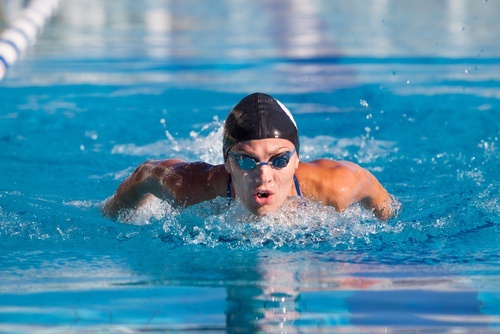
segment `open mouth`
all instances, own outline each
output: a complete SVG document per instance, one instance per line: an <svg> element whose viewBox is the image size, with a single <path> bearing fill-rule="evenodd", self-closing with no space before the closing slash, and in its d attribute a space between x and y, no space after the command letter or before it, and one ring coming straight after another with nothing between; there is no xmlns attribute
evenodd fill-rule
<svg viewBox="0 0 500 334"><path fill-rule="evenodd" d="M257 192L256 195L259 198L267 198L271 195L267 192Z"/></svg>

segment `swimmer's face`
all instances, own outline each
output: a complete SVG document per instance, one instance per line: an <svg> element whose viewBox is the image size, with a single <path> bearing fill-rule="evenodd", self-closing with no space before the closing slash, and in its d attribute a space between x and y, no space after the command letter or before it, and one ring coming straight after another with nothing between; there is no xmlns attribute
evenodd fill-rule
<svg viewBox="0 0 500 334"><path fill-rule="evenodd" d="M288 152L294 151L294 145L290 141L283 139L265 139L244 141L237 144L230 149L231 153L226 160L225 167L232 177L232 184L237 197L239 198L248 210L254 214L261 216L276 210L282 205L288 196L296 195L293 179L294 173L298 166L299 162L298 156L295 151L290 157L289 163L284 168L279 168L269 165L258 165L254 168L250 170L245 170L240 167L233 156L247 158L252 158L258 162L267 162Z"/></svg>

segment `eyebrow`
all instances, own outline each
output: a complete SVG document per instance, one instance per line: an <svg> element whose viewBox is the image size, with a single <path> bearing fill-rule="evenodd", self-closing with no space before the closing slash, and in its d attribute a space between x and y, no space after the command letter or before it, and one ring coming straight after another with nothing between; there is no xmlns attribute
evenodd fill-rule
<svg viewBox="0 0 500 334"><path fill-rule="evenodd" d="M294 150L287 147L283 146L282 147L278 147L278 148L273 150L268 153L270 157L271 157L290 151ZM240 149L238 149L233 153L239 154L246 155L246 156L255 157L253 154Z"/></svg>

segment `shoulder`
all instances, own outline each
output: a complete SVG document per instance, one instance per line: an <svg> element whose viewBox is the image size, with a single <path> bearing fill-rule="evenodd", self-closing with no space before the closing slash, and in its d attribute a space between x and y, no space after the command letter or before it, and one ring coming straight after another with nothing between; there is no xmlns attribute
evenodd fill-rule
<svg viewBox="0 0 500 334"><path fill-rule="evenodd" d="M376 178L367 170L351 162L322 159L300 164L296 174L299 179L304 194L318 200L327 205L332 205L340 212L344 210L352 204L360 202L366 208L373 211L376 217L380 219L390 219L395 213L392 207L394 202L389 194Z"/></svg>
<svg viewBox="0 0 500 334"><path fill-rule="evenodd" d="M195 179L204 177L216 171L223 170L223 165L213 165L200 161L192 162L188 162L178 159L168 159L164 160L149 160L141 164L138 168L138 170L145 169L159 177L163 174L173 176L175 175L180 177L184 176Z"/></svg>
<svg viewBox="0 0 500 334"><path fill-rule="evenodd" d="M296 172L297 177L299 181L304 194L321 201L325 204L334 206L337 210L342 211L353 202L362 189L364 181L366 177L364 169L354 163L343 161L338 161L327 159L320 159L309 162L301 162Z"/></svg>
<svg viewBox="0 0 500 334"><path fill-rule="evenodd" d="M177 159L168 159L156 163L157 174L162 174L166 176L164 179L164 186L168 188L171 194L175 194L176 201L187 205L191 205L203 201L212 199L218 196L225 196L226 192L229 175L223 165L214 165L199 161L195 162L187 162Z"/></svg>
<svg viewBox="0 0 500 334"><path fill-rule="evenodd" d="M345 179L356 178L361 177L365 170L357 164L345 161L339 161L327 159L319 159L309 162L300 162L296 173L306 179L325 179L323 177Z"/></svg>

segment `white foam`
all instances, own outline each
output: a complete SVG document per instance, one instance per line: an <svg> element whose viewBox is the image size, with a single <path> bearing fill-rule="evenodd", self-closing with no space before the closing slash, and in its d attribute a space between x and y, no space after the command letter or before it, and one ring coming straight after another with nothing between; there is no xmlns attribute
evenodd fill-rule
<svg viewBox="0 0 500 334"><path fill-rule="evenodd" d="M97 204L93 201L87 200L77 200L73 201L64 202L63 205L73 206L79 208L87 208L95 206Z"/></svg>
<svg viewBox="0 0 500 334"><path fill-rule="evenodd" d="M401 232L401 226L377 221L371 213L357 206L353 206L341 214L337 213L333 207L324 206L320 203L303 198L295 198L288 199L281 209L264 217L258 217L248 212L241 202L237 200L232 202L225 198L219 198L184 209L176 209L167 203L157 199L152 199L142 208L138 210L123 210L118 218L123 222L136 225L158 225L162 227L163 239L178 245L204 245L210 247L219 247L244 249L248 248L319 247L335 247L339 245L346 247L356 247L360 242L365 245L370 243L372 235L377 234L397 233Z"/></svg>
<svg viewBox="0 0 500 334"><path fill-rule="evenodd" d="M143 156L147 158L159 158L174 157L189 161L198 160L213 164L223 163L222 150L223 124L216 120L204 126L198 132L192 131L189 138L176 138L168 131L167 138L146 145L126 144L118 144L113 147L111 153L136 156ZM367 136L360 136L352 138L340 138L329 136L318 136L313 138L305 137L300 137L301 143L301 158L305 161L324 157L338 159L356 160L361 163L367 163L389 155L395 149L395 142L391 141L377 140Z"/></svg>
<svg viewBox="0 0 500 334"><path fill-rule="evenodd" d="M152 197L142 206L138 209L132 209L122 210L119 212L118 219L119 221L136 225L148 225L155 221L166 219L166 217L170 217L178 215L178 210L174 209L171 205L166 202L154 197Z"/></svg>
<svg viewBox="0 0 500 334"><path fill-rule="evenodd" d="M143 156L149 158L161 158L174 157L190 161L195 160L199 160L214 164L218 164L223 162L222 153L222 142L223 124L215 119L214 122L204 125L200 131L191 131L190 137L185 139L181 138L175 138L170 132L166 131L166 135L167 139L160 140L146 145L137 145L133 143L129 144L119 144L114 146L111 151L112 154L119 154L137 156Z"/></svg>

